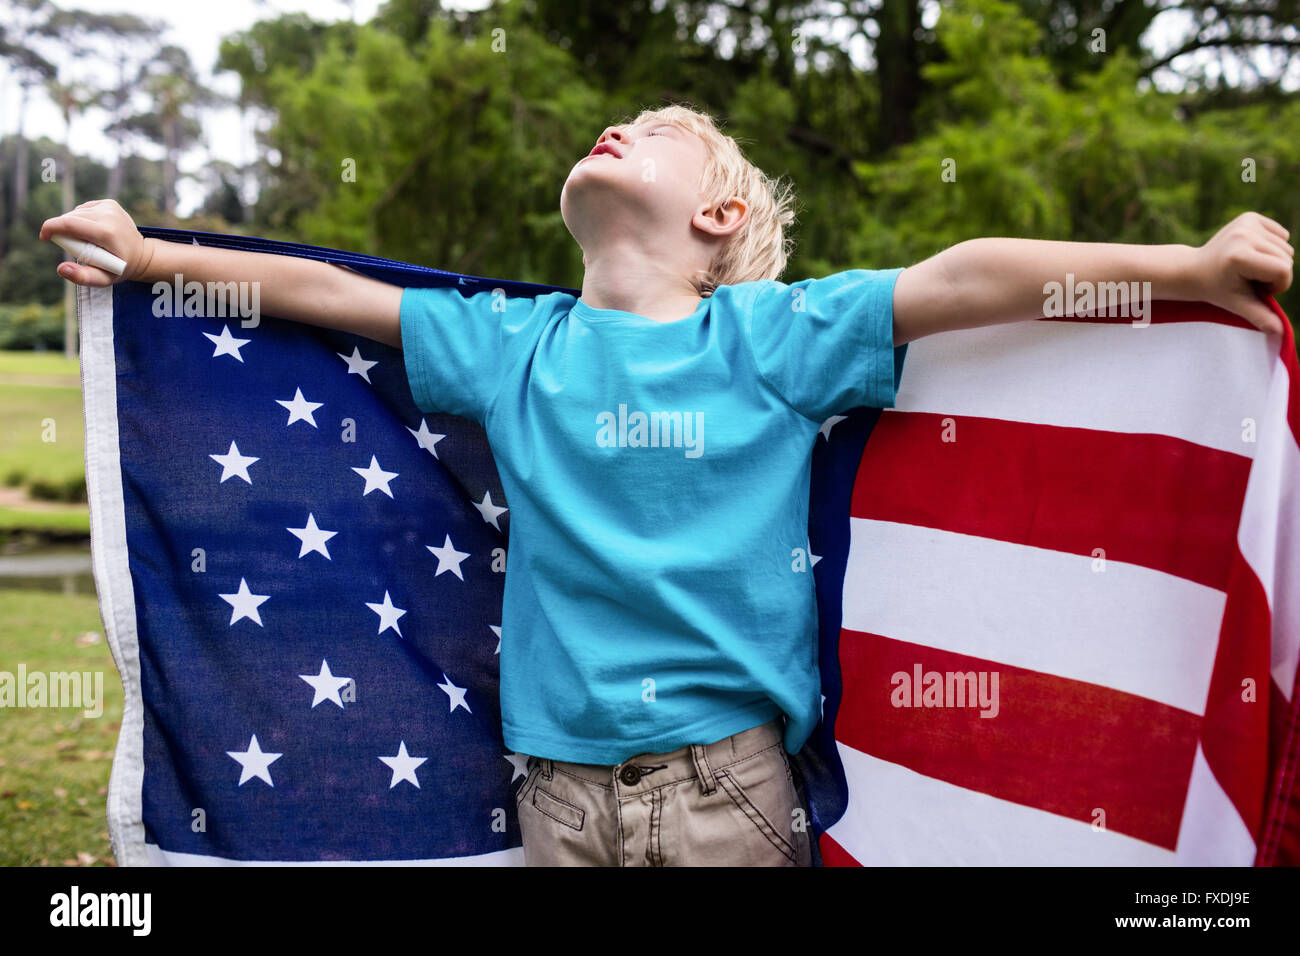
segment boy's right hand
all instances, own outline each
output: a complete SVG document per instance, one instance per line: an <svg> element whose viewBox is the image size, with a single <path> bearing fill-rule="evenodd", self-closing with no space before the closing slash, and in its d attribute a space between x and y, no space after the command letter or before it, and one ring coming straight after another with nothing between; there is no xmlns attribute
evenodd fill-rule
<svg viewBox="0 0 1300 956"><path fill-rule="evenodd" d="M131 281L145 274L152 257L152 244L140 234L131 218L114 199L102 199L83 203L70 212L47 220L42 225L39 235L40 240L49 241L54 234L67 235L93 243L124 260L126 264L123 274L119 277L95 266L73 262L62 262L57 269L60 276L79 285L94 286L108 286L120 281Z"/></svg>

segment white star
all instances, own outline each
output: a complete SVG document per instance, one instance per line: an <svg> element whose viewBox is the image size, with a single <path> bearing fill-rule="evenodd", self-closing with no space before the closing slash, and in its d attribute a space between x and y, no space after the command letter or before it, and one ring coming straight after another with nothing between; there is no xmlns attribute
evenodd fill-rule
<svg viewBox="0 0 1300 956"><path fill-rule="evenodd" d="M847 416L837 415L833 415L824 421L819 429L819 433L828 443L830 430L839 422L845 420Z"/></svg>
<svg viewBox="0 0 1300 956"><path fill-rule="evenodd" d="M242 456L239 452L236 443L232 440L228 452L223 455L210 454L209 457L215 460L223 466L223 472L219 482L222 483L232 476L238 476L251 485L251 479L247 471L248 466L261 459L257 457Z"/></svg>
<svg viewBox="0 0 1300 956"><path fill-rule="evenodd" d="M421 418L420 425L420 429L417 431L408 427L407 429L416 439L420 447L428 450L437 460L438 456L434 445L447 436L430 432L424 419Z"/></svg>
<svg viewBox="0 0 1300 956"><path fill-rule="evenodd" d="M403 780L411 782L418 790L420 786L414 770L428 759L424 757L414 757L408 754L403 740L400 744L398 754L392 757L381 756L378 758L393 770L393 775L390 784L390 790Z"/></svg>
<svg viewBox="0 0 1300 956"><path fill-rule="evenodd" d="M308 523L302 528L286 528L286 530L298 537L301 542L301 548L298 557L302 558L311 551L317 551L328 559L332 560L325 543L339 532L320 529L315 522L313 513L309 513Z"/></svg>
<svg viewBox="0 0 1300 956"><path fill-rule="evenodd" d="M264 753L260 748L255 733L247 750L242 752L227 751L227 754L240 763L242 769L240 778L237 786L241 786L248 780L254 777L262 779L269 785L274 786L269 771L269 765L281 757L282 753Z"/></svg>
<svg viewBox="0 0 1300 956"><path fill-rule="evenodd" d="M293 400L275 400L290 411L290 416L286 426L300 420L307 422L314 427L318 427L314 420L313 413L315 409L322 407L324 403L307 402L302 393L298 387Z"/></svg>
<svg viewBox="0 0 1300 956"><path fill-rule="evenodd" d="M493 626L489 625L490 629L493 630L497 637L497 645L494 654L499 654L501 642L501 626Z"/></svg>
<svg viewBox="0 0 1300 956"><path fill-rule="evenodd" d="M459 565L469 556L469 552L460 552L455 549L449 535L445 535L445 544L439 548L432 546L426 546L428 550L437 556L439 561L438 566L435 572L435 577L448 570L452 571L459 579L465 581Z"/></svg>
<svg viewBox="0 0 1300 956"><path fill-rule="evenodd" d="M323 659L321 669L318 675L298 675L302 679L311 685L314 690L314 697L311 705L313 709L321 702L328 700L337 704L341 708L345 707L338 691L350 682L351 678L333 676L330 670L327 661Z"/></svg>
<svg viewBox="0 0 1300 956"><path fill-rule="evenodd" d="M495 506L492 502L490 491L487 491L482 502L478 503L474 503L474 507L479 510L485 522L490 524L499 531L501 530L496 520L499 515L509 510L508 508Z"/></svg>
<svg viewBox="0 0 1300 956"><path fill-rule="evenodd" d="M809 567L814 567L822 558L822 556L819 556L812 553L810 548L808 552L811 562Z"/></svg>
<svg viewBox="0 0 1300 956"><path fill-rule="evenodd" d="M232 336L227 325L223 325L223 330L220 336L205 332L201 333L216 345L212 358L222 355L231 355L242 363L243 359L239 351L243 344L249 343L252 339L237 339Z"/></svg>
<svg viewBox="0 0 1300 956"><path fill-rule="evenodd" d="M441 689L442 689L448 694L450 701L450 706L449 713L454 711L458 706L463 706L468 712L472 712L465 700L466 688L460 688L453 684L444 672L443 676L446 683L437 685Z"/></svg>
<svg viewBox="0 0 1300 956"><path fill-rule="evenodd" d="M241 577L239 591L235 593L223 594L218 595L232 605L232 616L230 622L231 627L237 621L244 617L248 617L263 627L258 608L270 595L259 595L251 593L244 578Z"/></svg>
<svg viewBox="0 0 1300 956"><path fill-rule="evenodd" d="M359 374L367 383L371 383L367 371L379 362L365 360L361 357L358 347L354 346L353 352L351 356L347 356L340 353L335 353L347 362L349 374Z"/></svg>
<svg viewBox="0 0 1300 956"><path fill-rule="evenodd" d="M383 604L366 602L367 607L378 614L380 618L380 626L377 633L382 634L389 626L398 632L398 636L402 636L397 620L407 612L403 609L397 608L391 603L388 591L386 589Z"/></svg>
<svg viewBox="0 0 1300 956"><path fill-rule="evenodd" d="M397 477L399 473L392 473L381 470L376 458L372 453L371 463L367 468L353 467L353 471L363 476L367 480L363 493L363 497L376 489L380 490L393 499L392 491L388 488L388 482Z"/></svg>
<svg viewBox="0 0 1300 956"><path fill-rule="evenodd" d="M527 775L527 766L528 754L523 754L512 753L502 758L511 763L513 770L510 784L518 777Z"/></svg>

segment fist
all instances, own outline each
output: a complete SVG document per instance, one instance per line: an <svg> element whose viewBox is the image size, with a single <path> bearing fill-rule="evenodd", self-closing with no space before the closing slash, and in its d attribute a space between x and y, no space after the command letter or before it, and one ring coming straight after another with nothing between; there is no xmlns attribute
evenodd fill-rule
<svg viewBox="0 0 1300 956"><path fill-rule="evenodd" d="M103 199L83 203L70 212L47 220L41 226L39 238L48 242L54 234L66 235L93 243L124 260L126 265L122 276L116 276L95 266L64 261L57 267L58 274L79 285L94 286L107 286L117 282L137 279L145 273L152 255L152 247L138 231L132 219L114 199Z"/></svg>
<svg viewBox="0 0 1300 956"><path fill-rule="evenodd" d="M1232 220L1194 252L1193 278L1201 290L1201 298L1243 317L1265 332L1279 334L1283 331L1280 318L1260 296L1265 292L1277 295L1291 286L1293 272L1294 250L1287 240L1290 233L1274 220L1254 212L1246 212Z"/></svg>

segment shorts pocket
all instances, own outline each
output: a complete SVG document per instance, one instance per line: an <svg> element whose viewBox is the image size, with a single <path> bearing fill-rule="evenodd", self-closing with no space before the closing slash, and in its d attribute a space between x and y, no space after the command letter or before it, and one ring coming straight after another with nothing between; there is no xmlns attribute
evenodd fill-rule
<svg viewBox="0 0 1300 956"><path fill-rule="evenodd" d="M788 765L784 764L784 755L775 747L768 751L719 770L716 775L719 787L726 792L737 808L763 836L791 862L797 862L798 850L791 841L794 804L794 788ZM774 764L780 760L784 766L779 771Z"/></svg>
<svg viewBox="0 0 1300 956"><path fill-rule="evenodd" d="M549 817L566 826L578 831L582 830L585 818L585 811L559 798L538 786L534 786L531 801L533 807Z"/></svg>
<svg viewBox="0 0 1300 956"><path fill-rule="evenodd" d="M516 807L521 806L526 793L535 781L540 771L540 759L534 756L529 756L527 763L529 769L524 780L516 792L515 797Z"/></svg>

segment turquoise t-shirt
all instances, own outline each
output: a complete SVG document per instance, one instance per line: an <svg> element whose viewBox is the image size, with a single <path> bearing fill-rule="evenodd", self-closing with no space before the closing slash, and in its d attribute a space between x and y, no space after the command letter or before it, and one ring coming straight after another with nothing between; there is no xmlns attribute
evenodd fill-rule
<svg viewBox="0 0 1300 956"><path fill-rule="evenodd" d="M500 641L500 694L505 744L515 752L574 762L613 765L635 755L710 743L785 714L785 748L798 753L821 717L815 585L807 550L811 453L821 425L829 416L857 406L892 407L907 348L892 345L892 296L899 269L849 271L790 284L767 280L720 286L689 317L666 323L618 310L593 308L566 292L513 298L486 290L466 297L455 289L404 289L399 313L405 366L416 407L464 416L484 425L511 513Z"/></svg>

